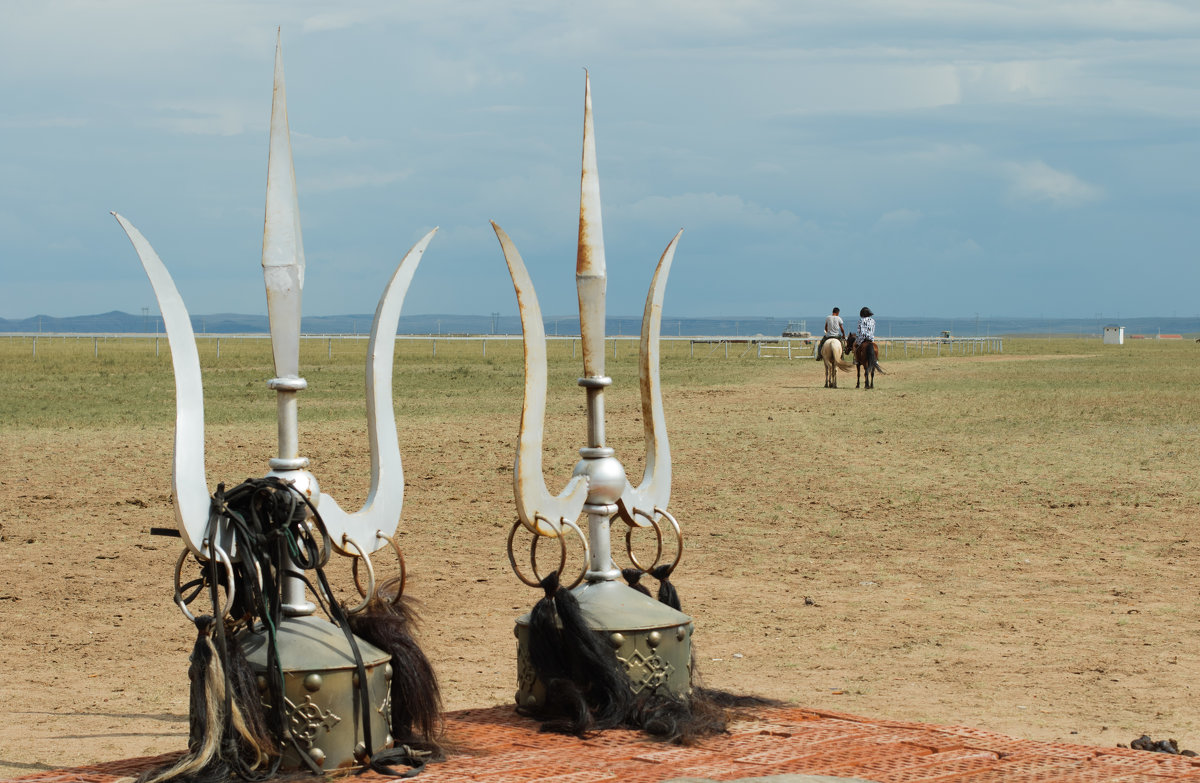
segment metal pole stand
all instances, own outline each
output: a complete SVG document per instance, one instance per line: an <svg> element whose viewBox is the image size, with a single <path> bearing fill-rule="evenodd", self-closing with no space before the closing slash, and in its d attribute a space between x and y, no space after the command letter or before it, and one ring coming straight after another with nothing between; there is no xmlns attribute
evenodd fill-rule
<svg viewBox="0 0 1200 783"><path fill-rule="evenodd" d="M691 694L691 637L694 626L689 616L618 581L622 574L612 559L611 525L618 520L627 526L627 547L634 528L652 529L658 542L655 561L643 566L628 548L636 573L650 572L664 580L679 562L683 543L678 524L667 511L671 479L670 455L662 404L659 371L659 341L664 290L679 234L672 239L659 261L644 309L639 358L641 399L646 439L646 472L636 488L626 477L624 467L605 443L604 391L613 381L605 375L605 308L606 274L589 80L585 80L585 102L579 238L576 271L584 374L578 382L587 394L587 440L571 479L560 494L552 497L546 488L541 464L547 377L546 342L541 310L523 261L508 235L493 222L517 293L524 336L525 358L525 393L514 479L518 519L509 535L509 558L517 576L532 587L542 584L536 561L536 545L541 538L558 539L560 577L566 569L566 536L577 535L585 552L585 565L572 584L563 576L561 587L571 589L587 625L611 647L635 694L654 694L685 701ZM535 714L547 704L548 694L530 656L530 613L516 620L518 647L518 707ZM532 578L520 567L513 547L516 534L522 527L534 536L530 553ZM675 539L675 563L664 565L663 540L668 522ZM586 513L588 531L584 534L575 520Z"/></svg>
<svg viewBox="0 0 1200 783"><path fill-rule="evenodd" d="M393 743L393 687L395 655L351 634L350 625L373 617L367 606L380 601L370 554L389 543L401 557L401 578L392 583L394 604L403 589L403 559L393 537L401 516L404 483L392 401L393 345L404 298L419 261L437 229L426 234L401 261L379 301L368 347L366 385L372 480L366 504L358 512L344 512L333 498L321 492L298 443L298 394L308 386L299 373L300 314L305 265L287 117L281 48L276 48L262 264L270 323L275 375L267 384L278 396L278 455L271 459L266 491L281 491L292 502L293 516L269 530L264 542L241 533L225 505L210 496L205 472L203 394L195 337L185 305L163 263L143 235L124 218L114 214L132 242L153 285L169 338L176 381L177 414L173 486L177 526L186 546L176 566L176 599L187 617L194 619L181 592L181 571L189 554L211 573L215 560L227 568L228 579L208 579L226 590L227 601L213 610L219 632L236 634L257 679L260 694L254 694L279 728L270 754L279 769L324 772L365 764ZM314 616L316 605L308 599L300 559L309 573L320 573L333 552L351 559L362 603L344 610L322 575L313 582L333 622ZM266 611L246 602L246 594L257 595ZM193 704L192 729L205 721ZM266 598L268 582L278 587L277 598ZM262 775L268 763L258 760L254 775ZM181 772L177 767L157 777L166 780ZM311 549L296 548L297 537L304 537ZM359 565L366 567L366 586L360 584ZM224 760L237 770L241 760ZM242 603L232 600L236 588Z"/></svg>

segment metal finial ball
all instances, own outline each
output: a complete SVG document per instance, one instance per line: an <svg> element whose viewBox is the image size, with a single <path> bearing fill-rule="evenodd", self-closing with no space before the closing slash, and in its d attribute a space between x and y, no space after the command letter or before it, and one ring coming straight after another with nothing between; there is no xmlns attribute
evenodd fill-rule
<svg viewBox="0 0 1200 783"><path fill-rule="evenodd" d="M580 449L583 457L574 468L572 475L583 475L588 477L588 504L613 504L620 498L628 483L623 465L613 456L613 450L608 448Z"/></svg>

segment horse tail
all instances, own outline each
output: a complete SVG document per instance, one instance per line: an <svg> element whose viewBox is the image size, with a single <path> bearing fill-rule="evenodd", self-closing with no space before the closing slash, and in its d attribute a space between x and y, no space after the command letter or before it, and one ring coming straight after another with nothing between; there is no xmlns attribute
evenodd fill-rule
<svg viewBox="0 0 1200 783"><path fill-rule="evenodd" d="M875 344L871 342L869 350L864 351L867 355L871 368L881 374L887 374L879 363L877 357L877 349Z"/></svg>
<svg viewBox="0 0 1200 783"><path fill-rule="evenodd" d="M841 343L837 338L833 338L826 341L825 345L829 347L829 354L828 359L823 354L822 358L827 360L831 364L837 367L838 370L845 371L849 371L854 369L854 365L846 362Z"/></svg>

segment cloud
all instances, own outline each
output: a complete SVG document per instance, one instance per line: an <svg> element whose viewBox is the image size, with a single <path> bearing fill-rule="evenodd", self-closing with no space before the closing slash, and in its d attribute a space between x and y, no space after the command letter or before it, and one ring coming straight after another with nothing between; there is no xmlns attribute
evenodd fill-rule
<svg viewBox="0 0 1200 783"><path fill-rule="evenodd" d="M959 241L945 248L941 254L944 259L956 261L964 261L979 257L983 252L982 248L973 238L966 238L965 240Z"/></svg>
<svg viewBox="0 0 1200 783"><path fill-rule="evenodd" d="M81 128L90 125L92 121L79 117L65 117L55 116L33 117L26 116L24 117L16 117L0 118L0 128L5 129L67 128Z"/></svg>
<svg viewBox="0 0 1200 783"><path fill-rule="evenodd" d="M321 137L297 132L293 130L291 134L292 145L295 152L313 156L335 155L345 153L354 153L383 146L384 142L374 139L353 139L345 135L336 137Z"/></svg>
<svg viewBox="0 0 1200 783"><path fill-rule="evenodd" d="M399 230L429 223L470 226L470 232L443 231L428 269L434 307L511 308L510 294L494 305L489 284L463 285L460 269L495 255L486 220L495 217L512 232L531 263L571 255L577 206L582 65L593 69L608 241L652 254L682 225L689 262L678 271L671 305L688 312L729 311L722 279L731 256L769 271L797 264L895 262L897 255L938 268L1018 259L1025 264L1125 263L1122 240L1133 235L1156 257L1185 258L1198 201L1185 181L1198 158L1200 4L1187 0L849 0L808 4L787 0L615 0L603 8L529 0L498 4L477 0L392 0L163 3L158 0L40 0L7 4L0 29L0 138L18 154L0 163L0 276L42 275L41 294L15 297L0 287L10 311L89 310L94 297L64 304L53 265L73 254L48 248L46 237L75 236L93 253L112 246L112 227L90 217L100 203L140 217L166 251L173 241L202 259L224 259L232 241L253 249L259 229L275 30L281 26L293 111L293 142L314 259L326 226L350 224L358 252L389 256L395 238L379 229L381 212L401 214ZM953 276L980 308L1026 307L1019 295ZM330 274L330 301L357 301L353 280ZM996 225L997 196L1013 208ZM756 291L747 291L736 307L754 308ZM185 233L194 215L201 233Z"/></svg>
<svg viewBox="0 0 1200 783"><path fill-rule="evenodd" d="M1011 195L1020 201L1045 202L1058 207L1077 207L1089 202L1096 201L1104 196L1104 191L1101 187L1088 183L1069 172L1057 170L1040 160L1026 163L1009 163L1003 166L1011 184Z"/></svg>
<svg viewBox="0 0 1200 783"><path fill-rule="evenodd" d="M793 69L796 77L785 98L790 107L779 112L784 116L801 116L831 113L837 114L856 113L874 114L935 108L961 103L962 91L957 71L953 65L939 64L910 64L898 59L852 63L831 61L806 63Z"/></svg>
<svg viewBox="0 0 1200 783"><path fill-rule="evenodd" d="M1012 33L1021 32L1042 35L1054 30L1109 31L1126 35L1131 32L1168 34L1200 28L1200 12L1193 4L1168 0L1061 0L1052 4L1039 0L847 0L843 2L823 4L786 4L789 9L775 9L794 22L801 21L810 24L843 25L854 19L871 19L872 25L859 25L876 31L880 26L928 28L931 24L942 30L983 31Z"/></svg>
<svg viewBox="0 0 1200 783"><path fill-rule="evenodd" d="M252 111L246 107L215 101L195 101L195 102L171 104L160 104L157 108L159 116L152 122L155 126L174 133L201 135L234 136L241 134L254 125L261 125L262 108ZM253 124L247 119L254 115L258 121Z"/></svg>
<svg viewBox="0 0 1200 783"><path fill-rule="evenodd" d="M77 253L85 250L85 245L81 240L75 237L69 237L47 242L46 249L57 252Z"/></svg>
<svg viewBox="0 0 1200 783"><path fill-rule="evenodd" d="M915 210L903 208L884 213L876 222L872 228L872 233L911 226L922 218L922 212Z"/></svg>
<svg viewBox="0 0 1200 783"><path fill-rule="evenodd" d="M711 193L688 193L669 197L656 196L645 198L625 207L617 206L614 211L626 215L635 216L643 222L684 225L732 225L752 229L795 227L801 225L801 220L792 212L785 210L777 210L744 200L740 196Z"/></svg>
<svg viewBox="0 0 1200 783"><path fill-rule="evenodd" d="M383 171L362 170L358 171L340 171L328 175L305 178L299 187L302 191L311 193L339 191L385 186L405 179L409 174L408 170L394 171Z"/></svg>
<svg viewBox="0 0 1200 783"><path fill-rule="evenodd" d="M303 32L321 32L345 29L360 23L362 19L359 15L341 11L343 12L334 12L320 13L307 18L302 23Z"/></svg>
<svg viewBox="0 0 1200 783"><path fill-rule="evenodd" d="M1054 59L1038 61L1023 59L986 63L971 62L956 64L956 71L961 103L991 103L1036 100L1069 91L1071 83L1078 78L1079 63Z"/></svg>

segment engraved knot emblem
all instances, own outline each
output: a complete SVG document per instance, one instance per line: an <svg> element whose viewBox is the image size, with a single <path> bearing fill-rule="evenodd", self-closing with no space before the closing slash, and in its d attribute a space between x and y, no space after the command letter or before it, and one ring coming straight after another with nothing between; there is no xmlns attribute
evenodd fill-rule
<svg viewBox="0 0 1200 783"><path fill-rule="evenodd" d="M286 718L292 735L308 749L313 747L320 729L324 728L326 733L330 732L343 718L313 702L311 696L306 696L304 702L298 705L285 697L284 701Z"/></svg>

